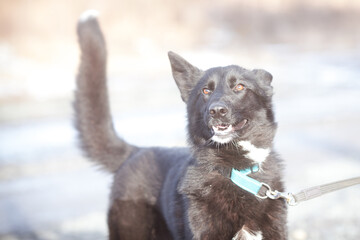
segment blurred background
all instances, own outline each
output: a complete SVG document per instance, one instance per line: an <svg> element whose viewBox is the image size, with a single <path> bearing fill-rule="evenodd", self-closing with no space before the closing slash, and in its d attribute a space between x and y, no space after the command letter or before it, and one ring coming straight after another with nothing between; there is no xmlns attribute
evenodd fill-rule
<svg viewBox="0 0 360 240"><path fill-rule="evenodd" d="M125 0L93 1L0 0L0 240L32 239L107 239L106 214L111 176L99 170L85 159L77 148L76 134L72 124L72 107L74 84L79 58L76 33L76 22L80 14L87 9L96 9L106 38L109 54L108 74L111 105L117 130L129 142L143 146L186 146L186 130L185 108L171 74L167 56L169 49L176 52L201 69L222 65L236 64L250 69L263 68L272 73L275 92L274 101L276 116L279 125L275 147L286 163L285 179L288 190L294 192L304 188L360 175L360 2L356 0L224 0L220 1L198 0ZM289 235L292 240L318 239L360 239L360 187L356 186L289 208Z"/></svg>

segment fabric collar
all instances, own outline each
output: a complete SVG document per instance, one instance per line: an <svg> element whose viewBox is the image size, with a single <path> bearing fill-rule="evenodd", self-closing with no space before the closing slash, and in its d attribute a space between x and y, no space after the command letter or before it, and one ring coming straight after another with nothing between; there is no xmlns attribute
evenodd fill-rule
<svg viewBox="0 0 360 240"><path fill-rule="evenodd" d="M239 187L253 194L254 195L258 196L259 191L261 188L263 184L260 182L254 179L247 176L251 173L254 173L259 171L259 165L257 164L251 167L241 170L240 171L233 168L232 167L231 177L231 181Z"/></svg>

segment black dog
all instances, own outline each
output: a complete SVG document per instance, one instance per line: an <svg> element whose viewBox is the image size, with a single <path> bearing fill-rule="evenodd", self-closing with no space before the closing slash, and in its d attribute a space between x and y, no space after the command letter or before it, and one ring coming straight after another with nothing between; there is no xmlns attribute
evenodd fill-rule
<svg viewBox="0 0 360 240"><path fill-rule="evenodd" d="M108 220L110 239L126 239L130 240L143 239L274 239L278 240L287 239L285 202L279 200L261 199L265 190L263 183L283 192L280 161L272 149L276 125L272 108L272 76L264 70L247 70L238 66L218 67L203 71L193 66L175 53L169 52L173 76L180 90L183 101L187 104L188 120L188 137L191 148L141 148L128 144L117 136L114 130L109 108L106 83L106 54L105 43L96 18L92 14L81 18L78 25L78 33L82 56L77 82L75 106L77 128L79 132L83 150L89 158L99 163L107 170L114 173ZM235 181L237 175L251 185L250 190Z"/></svg>

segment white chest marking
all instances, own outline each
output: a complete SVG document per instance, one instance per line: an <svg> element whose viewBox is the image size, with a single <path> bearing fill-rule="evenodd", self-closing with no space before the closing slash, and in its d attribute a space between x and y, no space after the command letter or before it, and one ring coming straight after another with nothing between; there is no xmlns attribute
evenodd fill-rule
<svg viewBox="0 0 360 240"><path fill-rule="evenodd" d="M270 148L258 148L255 146L249 141L239 141L238 144L246 151L248 151L245 156L250 159L260 164L265 161L268 156L270 152Z"/></svg>
<svg viewBox="0 0 360 240"><path fill-rule="evenodd" d="M262 233L261 231L253 232L252 233L248 231L243 228L231 239L234 240L262 240L263 238Z"/></svg>

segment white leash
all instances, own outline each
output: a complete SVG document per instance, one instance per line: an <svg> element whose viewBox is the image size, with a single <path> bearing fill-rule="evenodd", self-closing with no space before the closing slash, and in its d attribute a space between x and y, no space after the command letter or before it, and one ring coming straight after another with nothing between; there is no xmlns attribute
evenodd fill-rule
<svg viewBox="0 0 360 240"><path fill-rule="evenodd" d="M349 187L355 185L360 184L360 177L355 177L357 178L353 178L335 182L317 186L305 189L301 191L296 194L293 194L289 192L280 192L276 190L272 190L269 185L262 183L262 186L265 186L268 190L266 191L266 195L261 198L266 198L267 197L271 199L281 199L279 198L285 199L288 205L293 206L297 205L298 203L312 199L334 191Z"/></svg>

